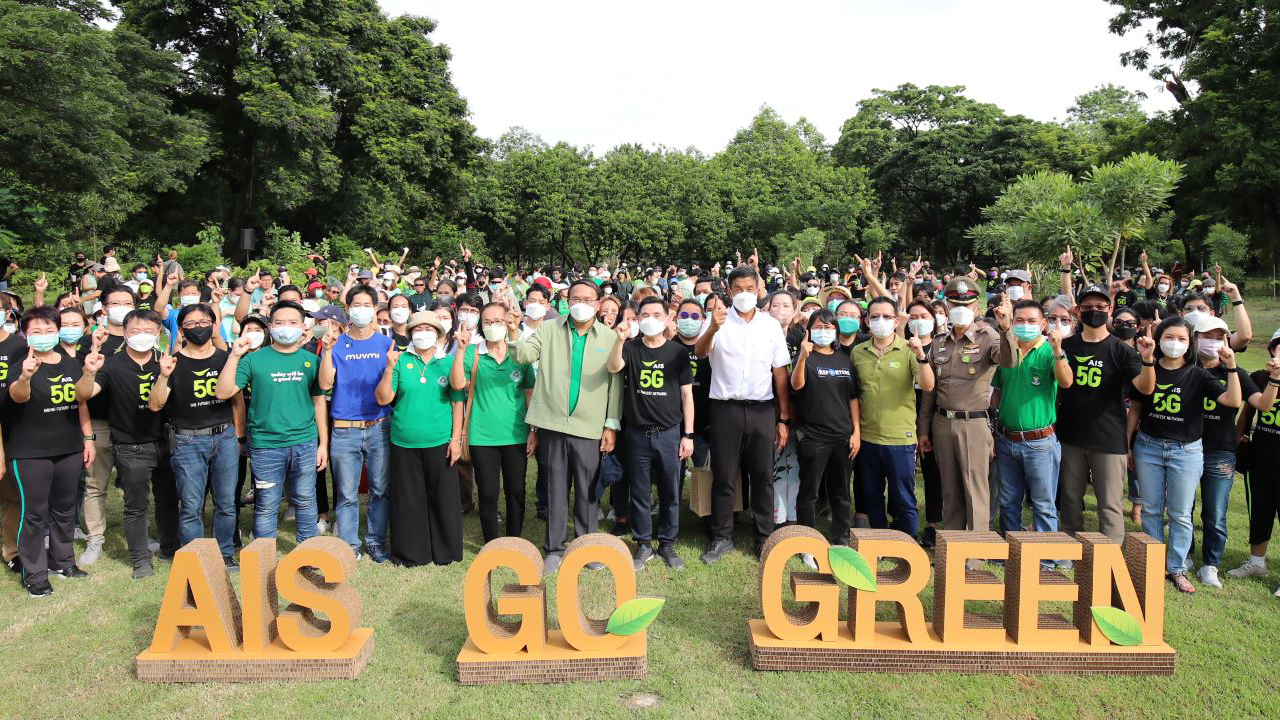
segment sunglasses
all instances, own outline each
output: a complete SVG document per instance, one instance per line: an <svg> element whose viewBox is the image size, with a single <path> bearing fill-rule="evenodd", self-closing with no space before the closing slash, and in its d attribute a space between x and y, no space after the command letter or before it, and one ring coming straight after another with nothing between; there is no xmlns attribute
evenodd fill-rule
<svg viewBox="0 0 1280 720"><path fill-rule="evenodd" d="M1135 321L1117 321L1113 323L1114 327L1121 328L1137 328L1139 324Z"/></svg>
<svg viewBox="0 0 1280 720"><path fill-rule="evenodd" d="M679 319L686 319L701 320L703 316L699 313L693 312L680 312L678 315Z"/></svg>

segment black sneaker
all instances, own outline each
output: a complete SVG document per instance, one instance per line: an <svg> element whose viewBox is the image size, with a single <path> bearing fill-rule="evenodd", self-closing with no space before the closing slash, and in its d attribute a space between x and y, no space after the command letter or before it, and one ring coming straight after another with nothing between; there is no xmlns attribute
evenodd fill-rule
<svg viewBox="0 0 1280 720"><path fill-rule="evenodd" d="M17 573L21 573L22 569L20 561L16 556L15 558L9 561L5 562L5 566L10 572Z"/></svg>
<svg viewBox="0 0 1280 720"><path fill-rule="evenodd" d="M616 521L610 530L611 535L622 537L629 533L629 524L625 521Z"/></svg>
<svg viewBox="0 0 1280 720"><path fill-rule="evenodd" d="M661 559L665 561L668 567L673 570L683 570L685 566L684 562L672 545L661 545L658 549L657 554Z"/></svg>
<svg viewBox="0 0 1280 720"><path fill-rule="evenodd" d="M936 528L932 526L927 526L923 531L920 543L922 547L927 549L936 547Z"/></svg>
<svg viewBox="0 0 1280 720"><path fill-rule="evenodd" d="M548 521L548 514L546 510L537 510L536 515L537 519L544 521Z"/></svg>
<svg viewBox="0 0 1280 720"><path fill-rule="evenodd" d="M43 597L53 594L53 587L46 579L45 581L27 586L28 594L32 597Z"/></svg>
<svg viewBox="0 0 1280 720"><path fill-rule="evenodd" d="M380 564L387 562L389 557L385 550L380 546L376 545L367 545L366 548L369 558L375 563Z"/></svg>
<svg viewBox="0 0 1280 720"><path fill-rule="evenodd" d="M132 579L137 580L143 579L153 575L154 571L151 563L149 561L145 564L134 567L132 573Z"/></svg>
<svg viewBox="0 0 1280 720"><path fill-rule="evenodd" d="M713 541L706 551L701 556L701 561L705 564L710 565L716 562L726 553L732 550L732 544L730 540L726 539L722 539Z"/></svg>
<svg viewBox="0 0 1280 720"><path fill-rule="evenodd" d="M649 543L645 543L638 546L633 555L633 566L636 571L640 571L644 569L650 559L655 555L652 547Z"/></svg>
<svg viewBox="0 0 1280 720"><path fill-rule="evenodd" d="M50 570L48 575L66 578L71 578L76 579L89 577L88 573L82 570L74 564L67 568L59 570Z"/></svg>
<svg viewBox="0 0 1280 720"><path fill-rule="evenodd" d="M237 559L233 556L224 556L223 559L227 572L232 573L238 573L240 569Z"/></svg>

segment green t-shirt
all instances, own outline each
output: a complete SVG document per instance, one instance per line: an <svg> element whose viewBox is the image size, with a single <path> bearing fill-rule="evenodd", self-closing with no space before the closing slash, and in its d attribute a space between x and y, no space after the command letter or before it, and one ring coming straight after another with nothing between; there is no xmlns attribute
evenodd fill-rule
<svg viewBox="0 0 1280 720"><path fill-rule="evenodd" d="M392 385L394 395L390 434L392 443L404 448L420 448L435 447L449 443L452 432L452 402L464 400L464 392L451 390L448 377L453 361L452 356L429 358L426 362L418 355L406 352L400 356L393 370Z"/></svg>
<svg viewBox="0 0 1280 720"><path fill-rule="evenodd" d="M528 438L528 427L524 420L527 408L525 391L534 388L535 377L531 366L516 363L513 352L509 349L500 365L488 354L482 354L477 365L476 395L472 407L472 417L469 427L469 444L475 446L524 445ZM477 345L467 347L464 359L464 374L470 383Z"/></svg>
<svg viewBox="0 0 1280 720"><path fill-rule="evenodd" d="M1026 354L1016 368L999 367L992 379L992 387L1001 389L999 408L1000 423L1009 430L1020 431L1037 430L1056 423L1056 395L1058 387L1054 370L1055 357L1051 344L1046 340Z"/></svg>
<svg viewBox="0 0 1280 720"><path fill-rule="evenodd" d="M291 353L282 353L270 345L247 354L238 362L235 385L249 390L248 427L250 448L276 448L287 447L318 439L313 397L324 394L317 383L319 360L317 356L300 348Z"/></svg>
<svg viewBox="0 0 1280 720"><path fill-rule="evenodd" d="M876 353L872 340L854 345L851 358L861 389L859 413L861 421L861 437L863 442L892 446L913 445L917 442L916 434L917 416L915 397L915 385L919 372L919 362L905 340L895 335L891 345L881 354Z"/></svg>

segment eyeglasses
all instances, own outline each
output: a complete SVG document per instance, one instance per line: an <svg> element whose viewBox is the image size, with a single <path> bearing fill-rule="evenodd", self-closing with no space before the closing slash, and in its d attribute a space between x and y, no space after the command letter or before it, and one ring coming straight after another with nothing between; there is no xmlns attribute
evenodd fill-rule
<svg viewBox="0 0 1280 720"><path fill-rule="evenodd" d="M701 320L703 316L701 313L693 312L680 312L678 316L680 320L681 319L686 319Z"/></svg>
<svg viewBox="0 0 1280 720"><path fill-rule="evenodd" d="M1082 311L1106 311L1108 306L1107 304L1087 304L1079 306Z"/></svg>
<svg viewBox="0 0 1280 720"><path fill-rule="evenodd" d="M208 321L197 321L193 322L186 322L181 325L182 328L189 329L212 327L212 323Z"/></svg>

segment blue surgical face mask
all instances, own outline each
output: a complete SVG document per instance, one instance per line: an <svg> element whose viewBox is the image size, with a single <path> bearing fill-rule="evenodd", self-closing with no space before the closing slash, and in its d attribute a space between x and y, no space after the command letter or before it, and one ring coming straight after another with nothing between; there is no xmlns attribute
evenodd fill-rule
<svg viewBox="0 0 1280 720"><path fill-rule="evenodd" d="M837 312L838 308L846 301L843 299L833 299L828 301L828 309L833 313Z"/></svg>
<svg viewBox="0 0 1280 720"><path fill-rule="evenodd" d="M853 317L841 317L837 319L837 324L840 334L849 335L856 333L860 328L860 319Z"/></svg>
<svg viewBox="0 0 1280 720"><path fill-rule="evenodd" d="M682 318L677 321L677 328L680 335L687 338L698 335L702 326L701 320L690 318Z"/></svg>
<svg viewBox="0 0 1280 720"><path fill-rule="evenodd" d="M812 342L816 345L825 347L834 343L836 338L836 330L833 328L813 328L810 332Z"/></svg>
<svg viewBox="0 0 1280 720"><path fill-rule="evenodd" d="M294 326L274 326L270 328L273 341L282 345L291 345L297 343L300 339L303 332L302 328Z"/></svg>
<svg viewBox="0 0 1280 720"><path fill-rule="evenodd" d="M60 342L70 344L77 343L83 336L84 332L83 328L73 327L64 327L59 330L58 337Z"/></svg>
<svg viewBox="0 0 1280 720"><path fill-rule="evenodd" d="M1014 324L1013 328L1015 336L1019 341L1028 342L1032 341L1041 336L1041 331L1039 325L1021 324Z"/></svg>
<svg viewBox="0 0 1280 720"><path fill-rule="evenodd" d="M27 338L28 345L37 352L46 352L53 349L58 343L59 339L57 334L42 334L38 335L28 335Z"/></svg>

